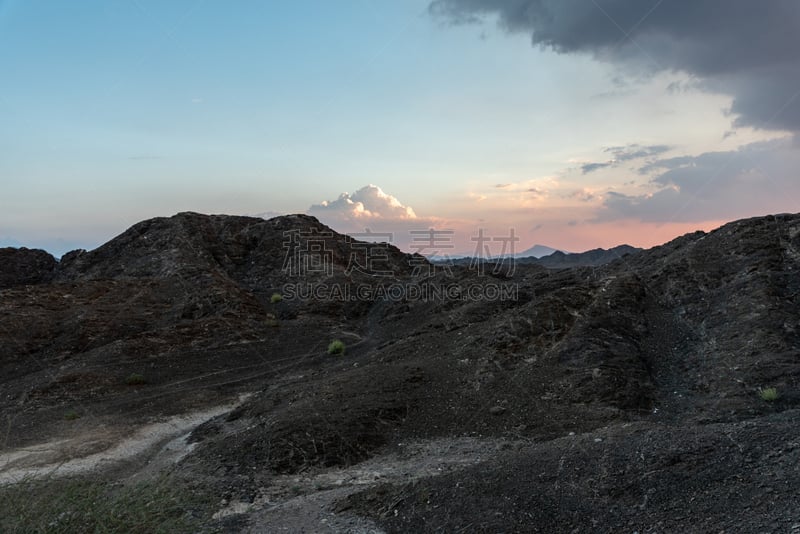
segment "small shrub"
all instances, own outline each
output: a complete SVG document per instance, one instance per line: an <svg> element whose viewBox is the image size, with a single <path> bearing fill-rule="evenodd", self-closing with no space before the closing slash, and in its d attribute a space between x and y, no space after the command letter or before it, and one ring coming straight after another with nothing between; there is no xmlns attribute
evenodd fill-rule
<svg viewBox="0 0 800 534"><path fill-rule="evenodd" d="M344 354L345 350L345 345L341 340L335 339L329 344L328 349L328 354L333 355L340 355Z"/></svg>
<svg viewBox="0 0 800 534"><path fill-rule="evenodd" d="M138 373L133 373L126 378L126 384L131 385L142 385L146 383L146 380L144 376Z"/></svg>
<svg viewBox="0 0 800 534"><path fill-rule="evenodd" d="M284 299L280 293L273 293L270 298L270 303L275 304L280 302Z"/></svg>
<svg viewBox="0 0 800 534"><path fill-rule="evenodd" d="M69 410L64 416L65 419L70 421L78 419L81 416L74 410Z"/></svg>
<svg viewBox="0 0 800 534"><path fill-rule="evenodd" d="M759 390L759 395L761 399L767 402L773 402L777 400L780 396L776 388L774 387L764 388Z"/></svg>

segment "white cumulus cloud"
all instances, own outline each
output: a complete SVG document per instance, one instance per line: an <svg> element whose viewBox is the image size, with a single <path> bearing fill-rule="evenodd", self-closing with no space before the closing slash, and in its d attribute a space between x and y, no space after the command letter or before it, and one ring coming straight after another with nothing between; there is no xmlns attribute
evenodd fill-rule
<svg viewBox="0 0 800 534"><path fill-rule="evenodd" d="M311 206L308 210L310 214L328 218L334 218L348 220L359 219L412 220L418 218L412 208L404 205L395 197L384 192L380 187L370 184L359 189L351 194L346 192L341 194L336 200L322 202Z"/></svg>

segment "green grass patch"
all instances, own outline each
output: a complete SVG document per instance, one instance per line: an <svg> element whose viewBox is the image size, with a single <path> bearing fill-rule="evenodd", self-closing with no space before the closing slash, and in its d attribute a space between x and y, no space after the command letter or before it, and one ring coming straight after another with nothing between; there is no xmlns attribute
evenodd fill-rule
<svg viewBox="0 0 800 534"><path fill-rule="evenodd" d="M767 402L773 402L779 399L780 395L775 387L769 387L767 388L759 389L759 395L761 399Z"/></svg>
<svg viewBox="0 0 800 534"><path fill-rule="evenodd" d="M80 418L80 414L77 411L73 410L69 410L69 411L65 413L64 418L67 420L71 421Z"/></svg>
<svg viewBox="0 0 800 534"><path fill-rule="evenodd" d="M270 303L275 304L280 302L284 299L280 293L273 293L270 298Z"/></svg>
<svg viewBox="0 0 800 534"><path fill-rule="evenodd" d="M327 351L329 355L343 355L345 352L345 344L340 340L336 339L329 343Z"/></svg>
<svg viewBox="0 0 800 534"><path fill-rule="evenodd" d="M207 494L191 490L184 484L164 477L153 481L132 483L123 485L83 478L51 479L31 479L0 488L0 533L182 533L197 532L204 521L210 519L212 504Z"/></svg>
<svg viewBox="0 0 800 534"><path fill-rule="evenodd" d="M146 378L141 374L137 373L133 373L126 378L126 384L131 385L142 385L146 383Z"/></svg>
<svg viewBox="0 0 800 534"><path fill-rule="evenodd" d="M266 316L266 324L271 327L276 327L280 326L280 322L275 315L271 313L267 313Z"/></svg>

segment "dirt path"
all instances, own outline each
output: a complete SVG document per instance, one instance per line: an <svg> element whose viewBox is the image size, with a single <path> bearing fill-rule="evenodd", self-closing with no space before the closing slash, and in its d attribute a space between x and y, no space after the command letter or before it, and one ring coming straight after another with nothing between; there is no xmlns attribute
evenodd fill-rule
<svg viewBox="0 0 800 534"><path fill-rule="evenodd" d="M348 468L315 469L301 474L276 477L254 502L223 502L214 516L218 521L235 523L238 531L262 533L267 526L271 532L327 532L359 534L379 534L383 532L373 521L350 513L339 504L350 494L382 483L401 483L450 472L485 461L503 449L516 446L516 442L495 439L457 438L419 442L399 443L390 451ZM27 478L61 476L103 472L123 465L135 466L134 478L144 478L156 475L189 454L196 445L187 443L187 438L197 426L236 407L248 397L244 394L236 402L172 417L137 428L98 428L75 437L54 439L32 446L11 450L0 454L0 485L10 484Z"/></svg>
<svg viewBox="0 0 800 534"><path fill-rule="evenodd" d="M271 532L313 533L321 532L361 534L377 534L383 532L373 521L352 514L338 504L349 495L375 485L386 483L402 483L450 472L485 461L505 449L523 444L499 439L456 438L399 444L394 451L380 455L348 468L320 469L298 475L276 477L271 485L252 503L228 502L215 514L215 518L222 519L242 514L239 530L252 533L263 532L268 527Z"/></svg>
<svg viewBox="0 0 800 534"><path fill-rule="evenodd" d="M40 444L16 449L0 454L0 484L7 484L34 477L74 475L100 471L141 456L160 448L143 470L147 472L157 470L177 461L190 452L194 445L186 442L189 433L203 422L229 411L245 400L248 395L241 395L236 402L175 416L134 429L121 427L117 428L97 428L74 437L65 439L54 439Z"/></svg>

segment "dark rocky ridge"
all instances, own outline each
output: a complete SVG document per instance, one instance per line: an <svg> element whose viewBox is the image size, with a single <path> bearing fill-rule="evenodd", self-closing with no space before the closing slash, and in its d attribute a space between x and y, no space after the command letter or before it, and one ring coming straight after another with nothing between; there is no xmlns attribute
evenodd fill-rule
<svg viewBox="0 0 800 534"><path fill-rule="evenodd" d="M0 248L0 285L0 290L18 285L37 284L51 280L57 265L55 258L45 251L41 250L22 248Z"/></svg>
<svg viewBox="0 0 800 534"><path fill-rule="evenodd" d="M257 393L235 412L209 422L194 432L195 451L180 468L239 498L252 497L278 473L352 465L406 440L477 436L530 441L530 448L511 450L483 466L406 486L385 487L352 497L345 506L374 517L389 531L471 529L489 531L616 531L633 525L641 531L706 531L722 519L744 531L778 530L791 524L799 475L791 462L800 434L796 421L800 375L800 215L769 216L734 222L707 234L699 232L601 266L556 270L521 263L512 274L473 271L457 265L448 273L386 245L356 243L305 215L270 219L184 214L141 222L96 251L67 254L57 266L24 284L18 270L3 275L14 284L0 292L0 412L9 431L6 447L34 443L45 433L75 433L95 425L134 421L218 402L244 390ZM269 299L289 283L380 287L386 284L455 288L450 299L413 299ZM328 252L332 269L288 276L284 269L290 232L299 232L301 251L312 241ZM460 298L473 287L511 289L515 298L504 300ZM367 254L376 260L368 271L350 270L352 255ZM344 358L325 355L327 344L336 337L348 344ZM771 403L759 399L759 387L776 386L781 398ZM74 423L57 422L67 406L86 415ZM147 377L144 386L127 386L124 378L135 371ZM683 498L688 474L700 484ZM757 501L755 516L746 516L747 500ZM758 487L771 486L769 500L760 499Z"/></svg>

